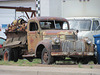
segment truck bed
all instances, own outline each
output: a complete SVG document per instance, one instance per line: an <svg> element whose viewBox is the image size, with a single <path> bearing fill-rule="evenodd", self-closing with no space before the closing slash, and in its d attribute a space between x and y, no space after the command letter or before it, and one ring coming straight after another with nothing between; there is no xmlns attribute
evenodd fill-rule
<svg viewBox="0 0 100 75"><path fill-rule="evenodd" d="M27 44L27 32L26 31L22 32L24 31L18 31L16 32L7 32L5 33L7 37L6 41L4 42L3 47L12 47L12 48L16 46L25 46L23 45Z"/></svg>

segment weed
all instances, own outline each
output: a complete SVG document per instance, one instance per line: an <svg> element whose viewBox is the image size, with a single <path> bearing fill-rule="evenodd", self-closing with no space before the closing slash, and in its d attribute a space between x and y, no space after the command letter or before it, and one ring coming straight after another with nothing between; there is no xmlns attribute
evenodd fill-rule
<svg viewBox="0 0 100 75"><path fill-rule="evenodd" d="M91 64L90 68L93 69L93 66Z"/></svg>
<svg viewBox="0 0 100 75"><path fill-rule="evenodd" d="M78 65L79 68L82 68L82 64L80 62Z"/></svg>

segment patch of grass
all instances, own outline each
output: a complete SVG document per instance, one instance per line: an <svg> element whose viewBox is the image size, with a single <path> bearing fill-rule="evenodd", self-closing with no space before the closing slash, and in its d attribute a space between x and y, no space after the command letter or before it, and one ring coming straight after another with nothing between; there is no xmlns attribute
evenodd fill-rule
<svg viewBox="0 0 100 75"><path fill-rule="evenodd" d="M67 57L64 59L72 59L68 57Z"/></svg>
<svg viewBox="0 0 100 75"><path fill-rule="evenodd" d="M90 68L93 69L93 66L91 64Z"/></svg>
<svg viewBox="0 0 100 75"><path fill-rule="evenodd" d="M87 64L91 65L94 64L94 63L95 62L91 61Z"/></svg>
<svg viewBox="0 0 100 75"><path fill-rule="evenodd" d="M5 61L1 60L0 63L0 65L11 65L24 66L31 66L41 63L41 60L39 59L34 59L33 62L29 62L28 60L24 59L20 60L16 61L18 62L9 61Z"/></svg>
<svg viewBox="0 0 100 75"><path fill-rule="evenodd" d="M82 64L80 62L78 65L79 68L82 68Z"/></svg>

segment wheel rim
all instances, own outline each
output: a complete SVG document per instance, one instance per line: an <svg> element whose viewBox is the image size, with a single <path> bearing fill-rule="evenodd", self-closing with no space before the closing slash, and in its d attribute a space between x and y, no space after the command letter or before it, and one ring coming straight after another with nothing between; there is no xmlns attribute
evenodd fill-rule
<svg viewBox="0 0 100 75"><path fill-rule="evenodd" d="M7 61L8 59L8 54L7 50L4 54L4 61Z"/></svg>
<svg viewBox="0 0 100 75"><path fill-rule="evenodd" d="M46 51L43 56L43 59L46 64L48 61L48 53Z"/></svg>

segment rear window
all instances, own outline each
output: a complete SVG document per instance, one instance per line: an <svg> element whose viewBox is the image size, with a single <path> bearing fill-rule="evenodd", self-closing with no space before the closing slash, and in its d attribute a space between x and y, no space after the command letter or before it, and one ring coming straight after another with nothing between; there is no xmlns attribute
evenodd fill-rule
<svg viewBox="0 0 100 75"><path fill-rule="evenodd" d="M6 40L3 39L0 39L0 44L4 44L2 43Z"/></svg>

